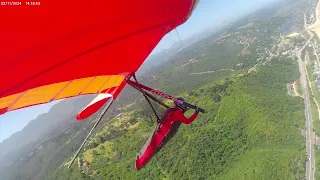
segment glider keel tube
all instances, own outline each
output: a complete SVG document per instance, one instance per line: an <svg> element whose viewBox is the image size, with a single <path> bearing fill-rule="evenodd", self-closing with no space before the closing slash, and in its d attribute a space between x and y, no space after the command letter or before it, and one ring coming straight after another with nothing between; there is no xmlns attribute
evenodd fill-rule
<svg viewBox="0 0 320 180"><path fill-rule="evenodd" d="M143 89L148 91L154 94L156 94L167 99L169 99L180 104L183 104L188 107L192 109L198 109L201 113L205 113L207 112L203 109L196 106L180 100L169 95L155 89L153 89L151 88L138 83L130 80L131 79L128 79L126 80L127 84L128 84L136 89Z"/></svg>

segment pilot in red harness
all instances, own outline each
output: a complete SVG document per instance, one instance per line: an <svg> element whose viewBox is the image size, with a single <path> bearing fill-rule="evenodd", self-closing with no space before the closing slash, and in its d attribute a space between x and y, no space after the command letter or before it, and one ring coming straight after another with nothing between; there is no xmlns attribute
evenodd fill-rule
<svg viewBox="0 0 320 180"><path fill-rule="evenodd" d="M179 128L182 123L186 124L190 124L192 122L197 118L199 111L197 108L195 112L191 117L187 118L183 115L188 109L185 105L181 104L175 102L175 107L167 109L154 129L152 134L145 145L137 156L135 164L137 170L138 169L139 169L146 165L147 163L153 156L159 150L175 135ZM177 98L180 100L184 102L185 102L183 98Z"/></svg>

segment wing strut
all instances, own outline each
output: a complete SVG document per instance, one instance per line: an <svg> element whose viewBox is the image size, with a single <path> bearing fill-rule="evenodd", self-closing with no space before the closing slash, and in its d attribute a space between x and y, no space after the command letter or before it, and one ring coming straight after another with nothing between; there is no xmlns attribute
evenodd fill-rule
<svg viewBox="0 0 320 180"><path fill-rule="evenodd" d="M79 153L85 144L87 140L91 135L93 131L97 126L102 119L103 117L106 113L113 102L113 98L112 97L109 99L109 103L106 106L102 112L99 116L97 121L89 132L88 134L79 148L75 154L71 162L68 166L69 169L72 165L74 161L77 157Z"/></svg>

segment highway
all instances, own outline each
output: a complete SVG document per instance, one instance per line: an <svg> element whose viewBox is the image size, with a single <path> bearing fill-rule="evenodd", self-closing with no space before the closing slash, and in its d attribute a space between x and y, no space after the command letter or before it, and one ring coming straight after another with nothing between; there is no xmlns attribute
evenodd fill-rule
<svg viewBox="0 0 320 180"><path fill-rule="evenodd" d="M299 68L301 75L300 79L301 81L304 99L305 108L306 126L306 149L307 153L306 172L306 179L309 180L314 180L314 158L313 139L313 134L312 136L313 131L312 116L311 111L310 98L308 88L305 66L304 67L304 63L301 59L301 55L298 59L299 64Z"/></svg>
<svg viewBox="0 0 320 180"><path fill-rule="evenodd" d="M308 83L305 66L304 62L302 60L302 52L305 48L310 42L313 37L313 34L307 29L306 22L306 14L305 12L304 17L305 27L308 32L310 35L310 37L304 45L304 46L297 51L296 50L296 55L298 59L299 69L301 76L300 75L300 80L302 87L303 94L305 107L306 128L306 150L307 154L306 171L306 179L309 180L314 180L314 155L313 138L314 140L313 133L313 125L311 109L310 98L308 87Z"/></svg>

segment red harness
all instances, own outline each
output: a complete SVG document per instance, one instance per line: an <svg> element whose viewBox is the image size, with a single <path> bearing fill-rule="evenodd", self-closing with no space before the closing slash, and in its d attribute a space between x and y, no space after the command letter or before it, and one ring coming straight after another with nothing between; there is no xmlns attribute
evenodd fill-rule
<svg viewBox="0 0 320 180"><path fill-rule="evenodd" d="M137 157L136 162L135 164L137 169L139 169L146 165L149 160L153 157L156 151L163 141L166 136L168 135L172 128L174 123L179 122L181 122L185 124L188 124L195 120L198 114L199 113L194 113L190 118L186 118L181 110L174 108L170 108L163 114L165 114L163 118L164 119L162 123L158 123L154 130L152 134L145 145L142 149Z"/></svg>

